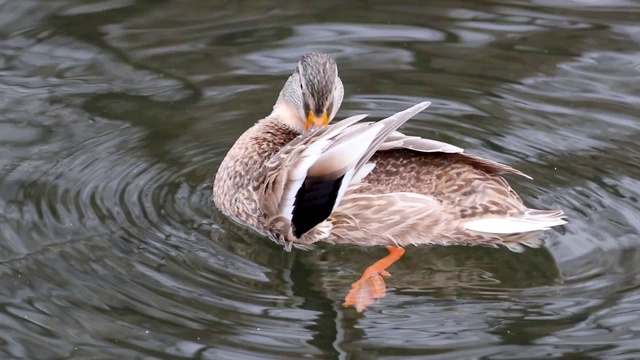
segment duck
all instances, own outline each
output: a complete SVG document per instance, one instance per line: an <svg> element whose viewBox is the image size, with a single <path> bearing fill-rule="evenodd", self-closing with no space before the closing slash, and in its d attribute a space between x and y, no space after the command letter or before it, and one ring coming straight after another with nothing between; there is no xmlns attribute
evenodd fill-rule
<svg viewBox="0 0 640 360"><path fill-rule="evenodd" d="M302 56L281 90L270 114L256 122L238 137L224 157L215 175L212 198L216 208L229 219L279 243L289 252L292 248L309 249L316 244L375 246L387 247L388 254L366 269L360 279L353 283L343 305L357 307L359 312L374 300L384 296L385 286L382 276L389 276L388 268L402 257L406 247L424 245L460 245L503 246L513 251L523 251L525 247L540 247L540 233L567 223L563 210L543 210L528 208L505 179L504 175L529 176L507 165L469 153L454 145L417 136L404 135L398 128L431 105L426 100L378 121L362 121L368 114L355 115L333 123L344 97L344 89L335 59L324 52L311 52Z"/></svg>

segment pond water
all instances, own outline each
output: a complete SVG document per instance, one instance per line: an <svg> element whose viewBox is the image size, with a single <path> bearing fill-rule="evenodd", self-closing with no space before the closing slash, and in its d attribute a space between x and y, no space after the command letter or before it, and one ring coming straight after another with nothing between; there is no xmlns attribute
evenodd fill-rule
<svg viewBox="0 0 640 360"><path fill-rule="evenodd" d="M640 357L640 157L640 3L631 0L437 1L365 1L353 2L329 1L314 5L281 1L41 0L0 0L0 357L4 359L463 359L569 358L574 359L635 359ZM535 179L507 178L530 207L564 209L570 223L544 234L545 247L514 253L504 248L460 247L415 247L390 268L387 295L360 313L342 306L345 295L366 266L385 255L385 249L338 246L286 253L282 247L226 220L211 204L212 180L221 159L240 133L270 111L277 94L301 55L314 49L329 52L337 59L347 95L337 118L368 112L374 121L427 99L434 104L403 127L403 132L453 143L473 153L511 165Z"/></svg>

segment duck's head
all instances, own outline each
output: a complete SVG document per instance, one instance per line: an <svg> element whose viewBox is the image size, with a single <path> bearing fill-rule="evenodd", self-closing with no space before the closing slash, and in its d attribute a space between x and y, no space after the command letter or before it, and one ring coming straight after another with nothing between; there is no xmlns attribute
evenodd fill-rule
<svg viewBox="0 0 640 360"><path fill-rule="evenodd" d="M338 75L337 65L333 58L326 54L317 52L313 52L305 55L300 59L294 72L289 78L285 84L274 107L273 115L280 121L300 132L308 130L314 127L326 126L335 116L343 100L344 90L342 82Z"/></svg>

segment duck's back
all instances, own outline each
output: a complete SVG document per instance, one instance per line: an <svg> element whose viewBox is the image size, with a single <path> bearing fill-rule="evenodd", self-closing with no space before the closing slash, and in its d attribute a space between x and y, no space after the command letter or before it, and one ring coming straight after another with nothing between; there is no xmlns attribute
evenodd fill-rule
<svg viewBox="0 0 640 360"><path fill-rule="evenodd" d="M469 154L443 153L427 153L403 149L376 152L371 161L376 163L374 170L365 178L366 182L376 186L386 192L413 192L433 197L441 204L443 209L457 218L472 218L490 214L495 215L521 214L526 209L520 198L500 174L507 168Z"/></svg>

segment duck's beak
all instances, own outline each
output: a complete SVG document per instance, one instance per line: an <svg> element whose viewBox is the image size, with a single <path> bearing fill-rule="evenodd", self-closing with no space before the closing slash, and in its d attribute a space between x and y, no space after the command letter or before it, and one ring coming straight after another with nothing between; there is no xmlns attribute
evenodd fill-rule
<svg viewBox="0 0 640 360"><path fill-rule="evenodd" d="M304 130L306 131L314 127L320 127L328 125L328 115L326 111L326 110L319 116L318 116L311 110L310 110L306 121L304 124Z"/></svg>

